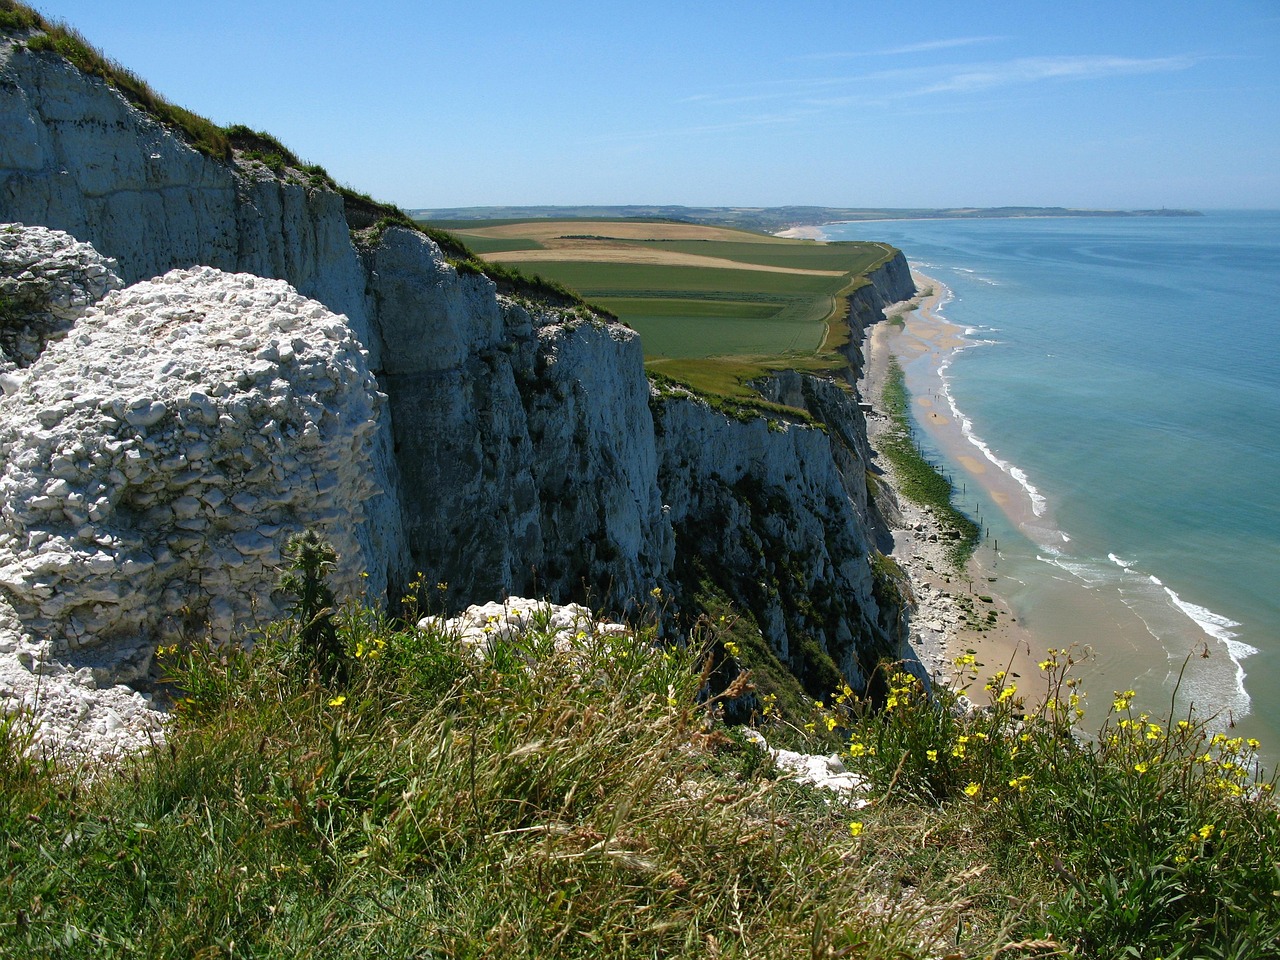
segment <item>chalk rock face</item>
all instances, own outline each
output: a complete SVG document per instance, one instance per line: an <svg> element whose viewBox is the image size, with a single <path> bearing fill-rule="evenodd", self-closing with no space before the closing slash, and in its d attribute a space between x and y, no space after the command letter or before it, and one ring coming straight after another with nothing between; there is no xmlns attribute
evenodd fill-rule
<svg viewBox="0 0 1280 960"><path fill-rule="evenodd" d="M0 374L28 366L38 357L49 341L63 336L87 309L123 283L115 271L116 261L102 256L92 247L61 231L15 224L0 224L0 354Z"/></svg>
<svg viewBox="0 0 1280 960"><path fill-rule="evenodd" d="M866 500L864 465L846 448L816 426L756 418L742 424L690 397L675 394L662 397L655 405L659 439L660 481L679 548L675 568L681 580L708 579L741 610L750 611L764 636L779 657L812 693L834 689L843 678L860 689L879 656L891 654L898 642L877 601L869 556L874 540L868 519L856 510Z"/></svg>
<svg viewBox="0 0 1280 960"><path fill-rule="evenodd" d="M633 331L574 311L524 303L495 295L493 284L483 277L463 276L443 261L435 244L416 232L393 227L367 256L376 307L373 324L384 342L381 380L390 398L397 463L401 472L407 536L415 570L449 585L446 602L455 608L471 600L534 592L565 600L594 590L594 603L623 609L666 577L674 547L656 481L657 461L641 346Z"/></svg>
<svg viewBox="0 0 1280 960"><path fill-rule="evenodd" d="M443 601L452 611L476 601L531 594L619 610L708 566L719 590L753 615L772 645L814 693L830 692L837 667L854 684L887 641L867 561L873 517L864 486L865 448L837 393L779 381L775 389L828 425L731 421L693 398L651 398L638 337L583 311L499 297L491 280L455 269L428 238L403 228L361 232L375 215L289 170L279 177L254 162L214 160L60 57L0 36L0 218L64 230L116 261L87 264L65 303L75 313L120 279L139 286L112 294L56 343L71 317L55 313L57 330L14 337L10 365L0 367L0 564L0 655L0 702L4 701L10 660L40 672L45 689L82 690L143 672L154 645L180 632L228 637L237 622L270 616L279 549L294 528L318 524L343 558L337 586L350 590L363 569L370 599L394 598L417 571L450 585ZM852 306L856 323L878 319L879 298L910 295L905 262L877 270ZM79 726L118 730L124 702L110 716L86 713ZM62 714L44 710L52 725L71 723L81 703L68 693Z"/></svg>
<svg viewBox="0 0 1280 960"><path fill-rule="evenodd" d="M331 581L339 596L359 593L370 564L365 505L383 486L372 449L382 402L361 347L343 319L279 281L200 268L177 271L110 295L29 368L16 392L0 400L0 588L28 636L46 641L40 655L73 671L88 666L97 682L134 680L145 672L157 642L208 633L217 641L231 640L237 628L278 614L272 594L287 536L310 525L334 545L341 559Z"/></svg>

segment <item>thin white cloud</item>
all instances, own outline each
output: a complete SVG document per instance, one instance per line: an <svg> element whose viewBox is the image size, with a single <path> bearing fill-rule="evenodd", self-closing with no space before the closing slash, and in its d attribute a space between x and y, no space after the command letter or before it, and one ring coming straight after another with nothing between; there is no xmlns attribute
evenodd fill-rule
<svg viewBox="0 0 1280 960"><path fill-rule="evenodd" d="M799 59L808 60L850 59L867 57L908 55L1002 41L1010 38L1002 36L978 36L974 37L960 37L920 42L877 50L858 50L813 54Z"/></svg>
<svg viewBox="0 0 1280 960"><path fill-rule="evenodd" d="M838 76L777 79L756 82L754 91L741 84L737 94L701 93L684 98L678 103L711 110L722 110L729 115L710 122L681 123L644 130L607 135L597 140L631 140L708 135L761 127L774 127L857 109L884 109L907 101L940 109L991 104L993 91L1008 89L1013 96L1024 97L1030 94L1014 92L1047 81L1097 81L1119 76L1181 71L1192 67L1204 58L1188 55L1153 58L1136 58L1105 55L1081 55L1054 57L1031 57L976 64L916 65ZM755 104L757 110L736 117L731 114ZM767 112L758 109L767 102L774 107Z"/></svg>
<svg viewBox="0 0 1280 960"><path fill-rule="evenodd" d="M915 65L834 76L763 80L736 86L736 92L692 94L678 102L707 107L729 107L769 101L821 105L873 97L884 101L931 95L978 93L1002 87L1033 84L1045 81L1100 80L1118 76L1181 71L1191 68L1205 58L1189 55L1152 58L1137 58L1107 55L1049 56L966 64Z"/></svg>
<svg viewBox="0 0 1280 960"><path fill-rule="evenodd" d="M1023 58L1006 62L967 66L910 92L914 95L977 92L1010 85L1034 83L1046 80L1094 80L1117 76L1178 71L1188 69L1196 63L1196 58L1188 56L1153 58L1135 58L1085 55L1080 56Z"/></svg>

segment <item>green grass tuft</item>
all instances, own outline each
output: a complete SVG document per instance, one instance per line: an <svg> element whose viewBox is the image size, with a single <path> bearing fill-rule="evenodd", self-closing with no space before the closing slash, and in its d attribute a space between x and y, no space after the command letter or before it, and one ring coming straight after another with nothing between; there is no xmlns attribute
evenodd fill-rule
<svg viewBox="0 0 1280 960"><path fill-rule="evenodd" d="M485 660L467 654L454 636L343 607L335 620L352 670L327 687L299 673L292 627L270 627L250 651L193 644L159 651L178 698L166 745L88 776L40 759L32 726L20 711L0 719L0 835L7 861L0 887L0 954L8 957L195 956L648 957L857 956L866 958L983 957L1257 957L1274 955L1280 943L1280 876L1271 860L1280 838L1273 783L1253 765L1254 743L1210 731L1195 717L1161 722L1133 711L1128 692L1116 693L1097 736L1080 732L1084 693L1067 673L1072 658L1052 650L1042 666L1053 699L1029 711L1003 675L990 681L988 709L966 711L950 688L927 696L916 679L887 667L877 708L840 687L827 704L812 705L794 690L763 698L756 718L772 741L843 753L847 765L867 779L870 805L860 810L779 777L772 760L716 719L716 705L698 701L713 654L764 667L748 621L738 630L732 609L703 620L687 646L656 646L652 630L581 639L574 650L557 649L544 618L519 647L495 645Z"/></svg>
<svg viewBox="0 0 1280 960"><path fill-rule="evenodd" d="M1049 694L1029 711L1011 677L999 672L985 685L986 708L974 709L959 700L977 678L972 655L956 660L960 686L926 692L917 678L891 666L883 711L841 694L816 722L844 732L846 761L870 780L875 803L862 836L876 848L882 870L920 870L919 831L925 823L936 844L953 846L983 875L983 883L972 890L971 930L1002 930L1008 940L1041 946L1013 956L1040 955L1042 949L1079 957L1262 957L1280 950L1280 870L1272 860L1280 835L1280 815L1274 802L1275 776L1266 776L1256 762L1257 742L1233 737L1193 714L1159 719L1133 710L1131 690L1116 693L1096 734L1082 729L1087 696L1070 672L1076 660L1068 651L1050 650L1039 666Z"/></svg>
<svg viewBox="0 0 1280 960"><path fill-rule="evenodd" d="M463 654L455 638L345 610L338 620L355 668L341 689L312 686L292 669L289 638L269 633L250 651L162 650L180 697L168 745L89 780L27 760L14 718L0 726L0 841L8 852L0 896L0 953L7 957L374 956L469 957L794 956L816 948L825 956L853 946L868 957L923 956L932 938L910 905L891 884L875 891L864 886L843 810L779 780L755 749L715 726L712 706L697 703L702 644L662 650L646 632L581 640L576 651L557 651L545 630L482 661Z"/></svg>
<svg viewBox="0 0 1280 960"><path fill-rule="evenodd" d="M181 132L194 148L207 155L222 160L228 160L231 155L231 143L222 128L205 118L165 100L137 75L107 57L73 28L65 24L50 22L24 6L7 0L0 10L0 28L9 31L34 29L41 31L25 40L25 47L33 53L52 52L64 58L83 73L101 78L142 111L161 123Z"/></svg>

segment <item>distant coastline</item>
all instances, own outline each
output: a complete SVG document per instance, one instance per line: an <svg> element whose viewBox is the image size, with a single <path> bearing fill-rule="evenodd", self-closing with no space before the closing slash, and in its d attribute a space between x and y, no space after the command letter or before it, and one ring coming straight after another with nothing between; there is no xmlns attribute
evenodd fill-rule
<svg viewBox="0 0 1280 960"><path fill-rule="evenodd" d="M406 212L415 220L436 223L465 220L590 219L658 219L727 226L767 233L808 238L809 233L789 233L836 223L889 221L894 220L1059 218L1202 217L1202 211L1183 209L1119 210L1025 206L926 208L843 208L808 206L757 207L695 207L674 205L501 206L411 209Z"/></svg>

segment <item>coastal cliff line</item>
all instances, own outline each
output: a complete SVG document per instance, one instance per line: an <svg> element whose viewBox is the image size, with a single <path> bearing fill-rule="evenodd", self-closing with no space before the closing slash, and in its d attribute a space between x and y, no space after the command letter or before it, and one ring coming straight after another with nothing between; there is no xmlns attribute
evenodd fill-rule
<svg viewBox="0 0 1280 960"><path fill-rule="evenodd" d="M798 414L734 418L678 387L649 385L638 335L589 309L500 292L492 279L452 265L435 241L411 227L374 221L363 203L293 163L269 164L233 141L226 159L197 150L182 131L140 109L106 81L31 41L38 29L0 37L0 216L7 245L0 444L5 499L0 544L0 694L44 712L56 740L95 718L107 749L144 741L151 728L103 718L100 695L115 689L117 718L142 696L114 685L145 678L155 646L182 631L230 639L236 627L275 612L273 572L290 533L316 526L339 546L338 586L377 602L396 596L415 578L438 584L445 609L530 594L626 614L658 588L669 599L672 630L723 602L761 639L759 652L820 697L842 679L861 689L876 663L903 650L902 616L871 562L886 532L865 480L870 453L853 383L780 373L762 392ZM849 299L850 359L856 366L862 329L916 290L899 252L875 269ZM42 709L24 676L43 676ZM76 706L51 706L60 683Z"/></svg>

